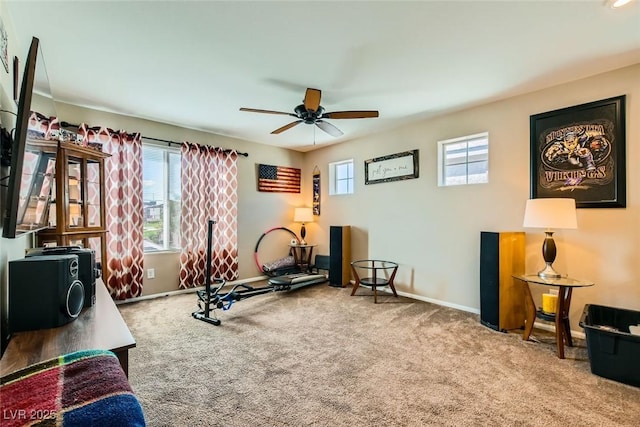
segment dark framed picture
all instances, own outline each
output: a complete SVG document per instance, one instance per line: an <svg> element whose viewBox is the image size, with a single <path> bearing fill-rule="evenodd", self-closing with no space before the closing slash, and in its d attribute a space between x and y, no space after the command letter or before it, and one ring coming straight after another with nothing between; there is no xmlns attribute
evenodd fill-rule
<svg viewBox="0 0 640 427"><path fill-rule="evenodd" d="M313 198L312 203L313 215L320 215L320 171L316 165L313 171L312 188Z"/></svg>
<svg viewBox="0 0 640 427"><path fill-rule="evenodd" d="M530 150L531 198L574 198L578 208L626 207L625 130L625 95L530 116Z"/></svg>
<svg viewBox="0 0 640 427"><path fill-rule="evenodd" d="M420 152L417 149L380 157L371 159L365 161L365 185L371 184L418 178L419 174L419 164L418 153Z"/></svg>

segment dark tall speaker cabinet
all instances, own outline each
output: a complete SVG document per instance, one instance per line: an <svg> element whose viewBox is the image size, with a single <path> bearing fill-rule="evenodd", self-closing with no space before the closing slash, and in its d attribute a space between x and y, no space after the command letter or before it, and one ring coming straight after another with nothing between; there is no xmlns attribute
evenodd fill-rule
<svg viewBox="0 0 640 427"><path fill-rule="evenodd" d="M329 285L336 287L345 287L349 284L350 280L351 245L350 226L330 226L330 242L329 247L330 251L329 270Z"/></svg>
<svg viewBox="0 0 640 427"><path fill-rule="evenodd" d="M495 330L502 331L524 327L525 307L524 290L518 280L514 279L513 275L524 274L525 232L486 232L482 231L481 235L480 262L480 313L481 323Z"/></svg>

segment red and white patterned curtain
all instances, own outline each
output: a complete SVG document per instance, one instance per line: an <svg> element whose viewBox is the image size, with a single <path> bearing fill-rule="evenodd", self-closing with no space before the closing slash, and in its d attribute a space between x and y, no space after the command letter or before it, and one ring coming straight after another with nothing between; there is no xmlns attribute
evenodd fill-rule
<svg viewBox="0 0 640 427"><path fill-rule="evenodd" d="M106 128L91 128L82 123L78 131L84 144L98 144L102 146L102 151L112 155L105 160L105 193L106 215L107 269L108 277L104 279L113 298L121 300L141 296L143 284L143 211L142 188L142 145L140 133L129 134L123 131L116 131Z"/></svg>
<svg viewBox="0 0 640 427"><path fill-rule="evenodd" d="M213 230L211 278L223 278L227 280L238 279L237 218L237 152L213 147L184 142L181 149L181 246L179 287L183 289L205 285L208 220L216 220Z"/></svg>

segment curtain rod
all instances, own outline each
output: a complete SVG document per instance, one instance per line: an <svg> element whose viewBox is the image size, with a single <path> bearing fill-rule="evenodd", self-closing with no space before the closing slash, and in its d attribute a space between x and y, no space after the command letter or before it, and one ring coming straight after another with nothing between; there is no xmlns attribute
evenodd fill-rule
<svg viewBox="0 0 640 427"><path fill-rule="evenodd" d="M174 144L177 145L181 145L183 144L179 142L162 139L156 138L151 137L141 136L141 138L149 140L164 142L170 145ZM70 127L79 128L79 125L69 123L65 121L61 121L60 124L63 127ZM248 157L248 153L242 152L237 151L237 154L240 156ZM228 152L233 151L232 149L223 149L223 151Z"/></svg>

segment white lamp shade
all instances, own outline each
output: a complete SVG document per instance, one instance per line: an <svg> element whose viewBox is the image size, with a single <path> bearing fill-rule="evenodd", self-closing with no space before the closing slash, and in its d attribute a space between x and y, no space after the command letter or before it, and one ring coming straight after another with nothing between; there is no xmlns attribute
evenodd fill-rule
<svg viewBox="0 0 640 427"><path fill-rule="evenodd" d="M294 222L299 222L306 223L313 222L313 215L312 208L295 208L294 215Z"/></svg>
<svg viewBox="0 0 640 427"><path fill-rule="evenodd" d="M540 198L527 200L525 210L523 227L530 228L563 229L577 229L577 220L575 199L569 198Z"/></svg>

